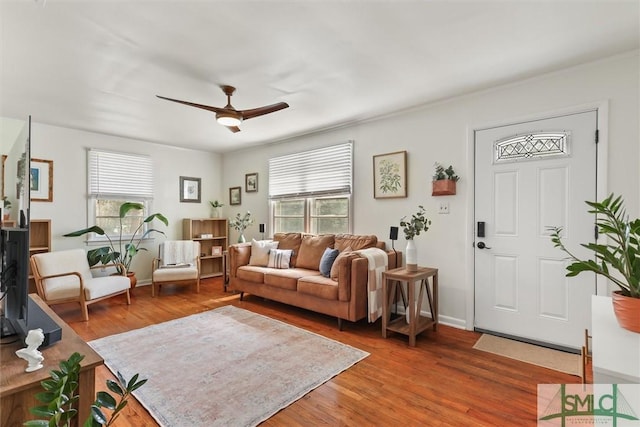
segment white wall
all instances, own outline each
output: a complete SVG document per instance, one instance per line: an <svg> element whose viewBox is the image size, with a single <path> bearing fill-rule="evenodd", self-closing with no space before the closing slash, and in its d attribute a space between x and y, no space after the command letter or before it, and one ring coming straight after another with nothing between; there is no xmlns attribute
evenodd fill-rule
<svg viewBox="0 0 640 427"><path fill-rule="evenodd" d="M639 83L639 54L635 52L582 66L422 107L394 116L273 144L225 154L223 158L223 188L242 186L242 206L225 207L228 216L249 210L253 213L257 223L268 222L268 184L267 177L268 159L275 156L354 139L354 233L375 234L388 241L389 226L397 224L402 216L413 213L420 204L424 205L434 225L427 234L416 239L420 264L439 268L441 321L470 328L472 324L466 304L473 292L472 281L473 272L466 268L473 254L471 246L473 211L470 183L473 175L470 131L478 127L501 124L573 107L607 101L609 107L608 128L603 130L608 141L608 161L607 190L624 195L629 215L638 216L640 204ZM402 150L408 151L408 198L380 200L373 198L372 156ZM460 177L456 196L431 197L431 175L436 161L444 165L452 164ZM259 193L244 193L244 173L259 172ZM450 205L450 215L436 215L438 203L446 200ZM255 224L245 234L247 238L260 236ZM395 248L403 249L405 245L402 235ZM228 195L224 199L228 205Z"/></svg>
<svg viewBox="0 0 640 427"><path fill-rule="evenodd" d="M153 161L154 173L154 199L151 213L160 212L169 219L169 227L156 221L153 227L165 231L167 239L182 239L182 218L210 217L209 200L223 197L220 180L221 156L213 153L178 148L136 140L46 125L37 122L38 118L32 117L32 157L54 161L53 202L31 202L31 219L49 218L52 222L52 250L60 250L86 246L82 237L70 238L61 236L66 233L94 225L87 217L87 179L86 152L88 148L98 148L131 153L150 155ZM151 261L157 252L157 244L166 238L155 233L155 239L142 245L149 251L140 253L132 262L132 268L141 283L150 282ZM179 176L201 177L202 203L181 203L179 197Z"/></svg>

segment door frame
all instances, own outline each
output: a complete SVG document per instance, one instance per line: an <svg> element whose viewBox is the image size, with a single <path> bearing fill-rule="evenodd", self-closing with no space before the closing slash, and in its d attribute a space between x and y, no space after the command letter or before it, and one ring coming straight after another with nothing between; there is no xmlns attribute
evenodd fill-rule
<svg viewBox="0 0 640 427"><path fill-rule="evenodd" d="M507 126L530 121L542 120L556 116L575 114L596 110L599 139L596 154L597 158L596 179L596 196L599 201L608 195L607 173L608 169L608 130L609 100L587 103L528 115L482 123L467 125L467 147L466 155L467 159L468 183L469 190L466 197L467 213L467 220L465 232L465 244L468 249L465 254L466 274L466 291L465 330L474 330L475 316L475 276L474 263L475 249L474 245L475 236L475 135L477 131L503 126ZM605 279L596 274L596 287L598 295L603 295L607 293L607 283Z"/></svg>

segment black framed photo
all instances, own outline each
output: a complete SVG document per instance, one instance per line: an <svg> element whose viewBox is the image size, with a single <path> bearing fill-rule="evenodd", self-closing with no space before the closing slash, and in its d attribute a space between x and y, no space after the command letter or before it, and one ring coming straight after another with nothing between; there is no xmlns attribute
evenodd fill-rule
<svg viewBox="0 0 640 427"><path fill-rule="evenodd" d="M249 193L250 192L257 192L258 190L258 173L251 173L245 175L245 192Z"/></svg>
<svg viewBox="0 0 640 427"><path fill-rule="evenodd" d="M230 188L229 189L229 193L230 205L240 205L241 203L241 187L232 187Z"/></svg>
<svg viewBox="0 0 640 427"><path fill-rule="evenodd" d="M186 177L180 176L180 202L201 203L201 179L192 177Z"/></svg>

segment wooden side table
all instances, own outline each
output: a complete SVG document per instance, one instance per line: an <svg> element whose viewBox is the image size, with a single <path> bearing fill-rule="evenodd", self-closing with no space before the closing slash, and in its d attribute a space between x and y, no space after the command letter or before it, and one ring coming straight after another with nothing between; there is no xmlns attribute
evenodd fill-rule
<svg viewBox="0 0 640 427"><path fill-rule="evenodd" d="M23 343L19 341L0 345L0 367L2 374L2 381L0 381L0 425L8 427L21 426L26 420L38 418L29 412L29 408L43 404L35 399L35 394L45 391L41 385L41 381L49 379L51 369L59 369L60 361L67 360L75 351L85 356L81 364L77 391L79 395L78 408L78 419L82 423L90 416L91 406L95 399L95 369L104 363L102 357L96 352L69 326L34 293L29 296L62 328L62 340L48 347L41 350L44 357L44 368L30 373L25 372L26 362L15 355L15 351L23 347Z"/></svg>
<svg viewBox="0 0 640 427"><path fill-rule="evenodd" d="M418 267L417 272L409 272L403 267L382 272L383 292L385 300L383 304L382 329L382 337L387 338L387 330L408 335L410 346L415 346L417 335L432 326L436 332L438 321L438 268ZM404 315L390 322L391 307L397 287L401 281L407 283L408 298L409 321L407 325ZM432 318L420 315L425 289L426 291ZM419 293L416 300L416 291L414 283L420 282ZM432 278L432 292L429 286L429 278Z"/></svg>

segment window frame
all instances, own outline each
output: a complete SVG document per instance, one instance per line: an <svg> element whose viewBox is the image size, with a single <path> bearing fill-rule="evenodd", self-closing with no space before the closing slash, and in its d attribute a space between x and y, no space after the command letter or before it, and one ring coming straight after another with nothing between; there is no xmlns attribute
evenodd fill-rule
<svg viewBox="0 0 640 427"><path fill-rule="evenodd" d="M276 215L276 203L284 201L292 201L299 200L303 201L304 208L302 217L304 230L296 231L297 232L312 234L318 234L318 230L312 230L313 218L330 218L329 216L317 215L312 215L314 201L321 199L347 199L347 209L348 211L346 215L336 215L332 217L347 218L347 229L341 233L352 234L353 230L353 199L352 194L346 193L341 194L323 195L302 197L278 198L270 200L270 228L274 234L282 231L276 229L277 220L281 218L299 218L302 216L282 215Z"/></svg>
<svg viewBox="0 0 640 427"><path fill-rule="evenodd" d="M93 224L98 225L97 206L100 200L115 200L121 203L128 202L142 203L143 208L140 218L144 221L151 211L153 199L153 164L151 156L134 153L120 152L112 150L96 148L88 148L87 153L87 221L92 220ZM87 233L86 243L98 245L109 241L118 242L129 242L133 237L143 235L149 229L149 223L142 222L142 227L137 235L123 234L120 239L120 232L114 234L105 229L106 237L95 233ZM125 181L125 186L119 181ZM144 240L152 240L152 238L145 238ZM131 189L138 188L137 192ZM100 218L108 218L104 216Z"/></svg>
<svg viewBox="0 0 640 427"><path fill-rule="evenodd" d="M276 224L289 215L276 215L276 207L279 201L289 201L302 200L304 204L303 233L317 233L312 228L312 223L319 223L314 219L327 217L323 215L312 215L312 209L314 202L320 199L347 199L347 215L336 215L347 219L347 229L344 233L352 233L353 227L353 156L354 140L279 156L269 159L269 223L272 233L283 232L276 228ZM291 218L300 218L297 214Z"/></svg>

